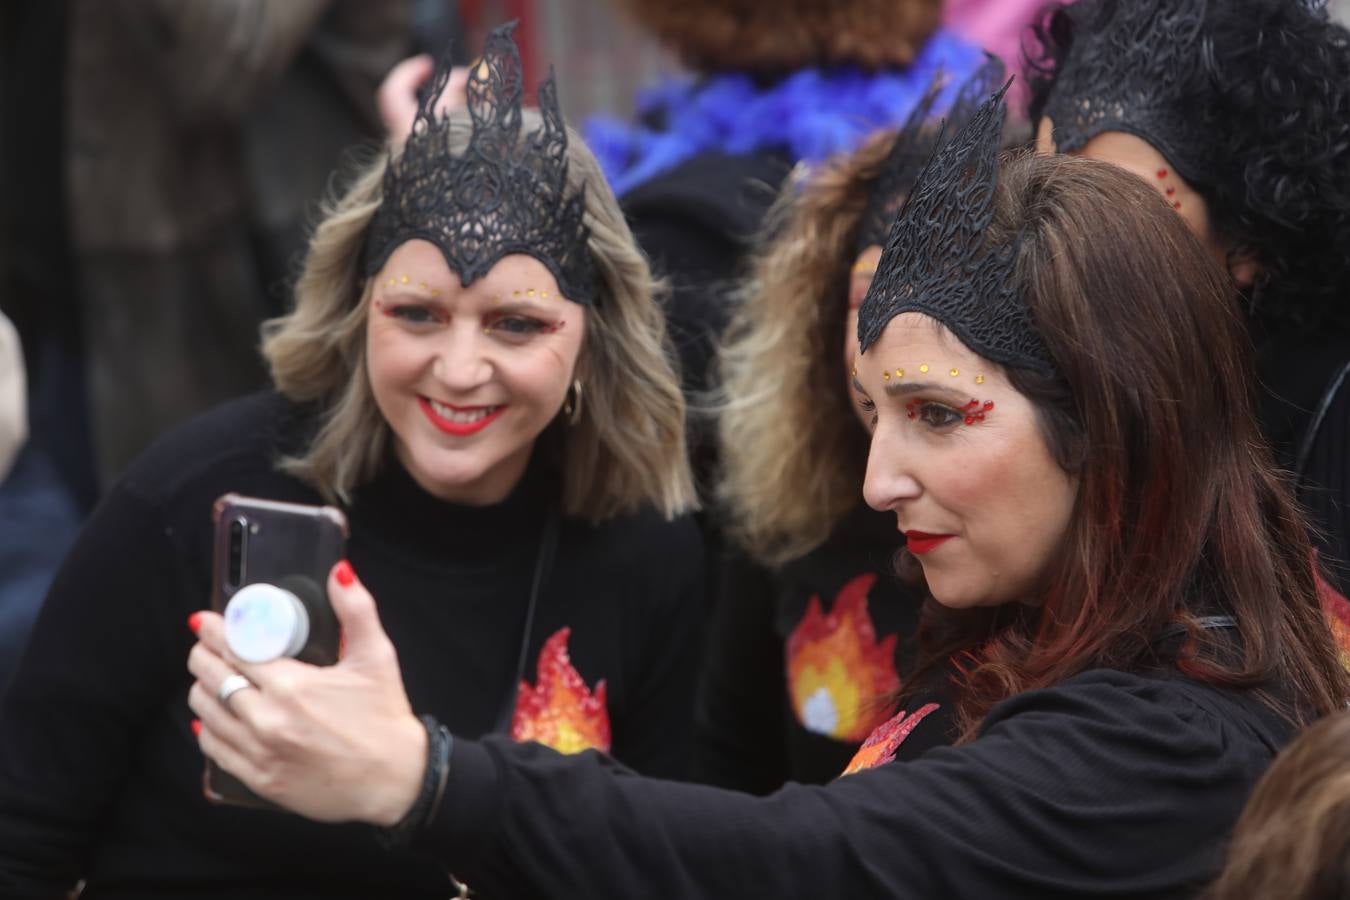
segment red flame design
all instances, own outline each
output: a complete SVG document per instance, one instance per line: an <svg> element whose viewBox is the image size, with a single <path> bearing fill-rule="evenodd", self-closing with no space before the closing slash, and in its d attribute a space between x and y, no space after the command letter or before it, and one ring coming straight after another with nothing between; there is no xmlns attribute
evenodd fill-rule
<svg viewBox="0 0 1350 900"><path fill-rule="evenodd" d="M843 772L841 777L893 761L900 746L923 719L939 708L939 704L930 703L921 707L909 716L902 710L872 733L863 744Z"/></svg>
<svg viewBox="0 0 1350 900"><path fill-rule="evenodd" d="M576 753L590 748L608 752L611 746L611 731L606 702L606 685L603 679L597 681L593 695L571 663L567 648L571 628L564 627L550 637L541 650L537 666L537 684L533 688L526 681L520 684L511 730L511 737L517 741L536 741L563 753Z"/></svg>
<svg viewBox="0 0 1350 900"><path fill-rule="evenodd" d="M828 615L823 614L818 596L810 597L806 613L786 641L788 688L797 718L808 730L846 741L859 742L887 717L889 711L880 702L901 687L894 663L895 634L878 641L867 606L867 594L877 575L869 573L855 577L841 588Z"/></svg>

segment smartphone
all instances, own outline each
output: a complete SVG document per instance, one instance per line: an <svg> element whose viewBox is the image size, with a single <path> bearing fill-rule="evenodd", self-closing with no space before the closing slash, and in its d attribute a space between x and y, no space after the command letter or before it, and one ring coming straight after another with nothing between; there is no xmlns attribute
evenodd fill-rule
<svg viewBox="0 0 1350 900"><path fill-rule="evenodd" d="M333 665L339 657L340 627L327 599L326 586L331 567L344 558L348 527L345 515L335 507L287 503L230 493L218 498L213 507L214 549L211 608L222 613L232 596L245 586L261 582L273 584L292 592L305 608L309 621L309 635L295 659L315 665ZM260 807L273 807L207 758L204 775L204 794L213 802Z"/></svg>

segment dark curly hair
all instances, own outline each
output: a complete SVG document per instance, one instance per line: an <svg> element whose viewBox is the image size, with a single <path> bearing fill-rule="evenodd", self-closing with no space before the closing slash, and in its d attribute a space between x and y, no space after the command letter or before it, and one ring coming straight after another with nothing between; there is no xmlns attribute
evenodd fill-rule
<svg viewBox="0 0 1350 900"><path fill-rule="evenodd" d="M1350 309L1341 297L1350 273L1350 34L1310 0L1208 0L1199 45L1201 64L1178 88L1178 102L1201 116L1206 131L1223 144L1220 163L1203 183L1193 185L1206 202L1214 227L1237 252L1253 250L1264 271L1246 298L1253 316L1267 327L1336 328L1350 330ZM1052 4L1043 10L1023 47L1031 93L1030 120L1037 122L1053 88L1055 71L1072 54L1074 29L1108 20L1114 4L1140 0L1083 0L1073 5Z"/></svg>

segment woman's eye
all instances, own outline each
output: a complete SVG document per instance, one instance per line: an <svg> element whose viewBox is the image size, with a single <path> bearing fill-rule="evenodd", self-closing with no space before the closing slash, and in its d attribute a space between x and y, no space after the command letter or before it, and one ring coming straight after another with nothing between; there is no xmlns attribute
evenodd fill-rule
<svg viewBox="0 0 1350 900"><path fill-rule="evenodd" d="M857 401L859 409L868 417L868 424L869 428L875 428L878 422L878 417L876 413L876 406L874 402L865 396L858 396Z"/></svg>
<svg viewBox="0 0 1350 900"><path fill-rule="evenodd" d="M928 402L920 405L918 418L930 427L941 428L963 421L962 415L949 407L935 403Z"/></svg>
<svg viewBox="0 0 1350 900"><path fill-rule="evenodd" d="M489 326L491 331L508 336L517 337L529 336L550 330L551 326L539 320L533 318L520 316L505 316L492 321Z"/></svg>
<svg viewBox="0 0 1350 900"><path fill-rule="evenodd" d="M383 307L386 314L391 317L415 325L432 324L439 321L435 311L425 306L409 304Z"/></svg>

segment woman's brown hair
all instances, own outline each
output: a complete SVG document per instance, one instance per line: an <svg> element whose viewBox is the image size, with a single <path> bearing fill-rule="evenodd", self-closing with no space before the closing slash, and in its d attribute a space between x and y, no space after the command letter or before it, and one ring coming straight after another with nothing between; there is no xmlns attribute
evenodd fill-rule
<svg viewBox="0 0 1350 900"><path fill-rule="evenodd" d="M1244 900L1273 897L1289 900L1340 900L1350 896L1350 712L1340 712L1313 725L1281 752L1254 790L1236 826L1224 870L1204 898L1208 900Z"/></svg>
<svg viewBox="0 0 1350 900"><path fill-rule="evenodd" d="M773 75L812 65L853 64L869 69L910 65L941 20L941 0L779 0L770 3L763 0L619 0L619 5L680 55L683 61L696 71L709 72L732 69Z"/></svg>
<svg viewBox="0 0 1350 900"><path fill-rule="evenodd" d="M926 609L924 639L931 665L955 656L959 668L958 724L968 740L992 705L1018 692L1052 685L1092 668L1144 669L1172 665L1195 678L1223 686L1257 689L1270 704L1298 724L1344 706L1349 689L1318 601L1306 524L1259 431L1254 412L1251 349L1231 283L1184 222L1148 184L1122 169L1092 160L1020 154L1003 159L987 241L1017 246L1016 284L1059 368L1055 379L1009 369L1010 382L1036 406L1048 447L1079 485L1074 512L1040 605L994 611ZM1213 615L1233 616L1237 629L1201 629L1199 619ZM1171 651L1162 634L1178 624L1185 638Z"/></svg>

